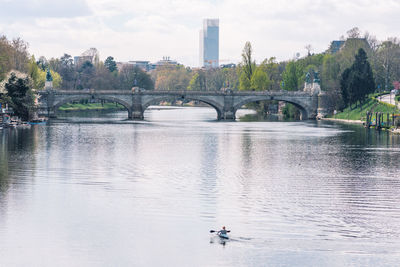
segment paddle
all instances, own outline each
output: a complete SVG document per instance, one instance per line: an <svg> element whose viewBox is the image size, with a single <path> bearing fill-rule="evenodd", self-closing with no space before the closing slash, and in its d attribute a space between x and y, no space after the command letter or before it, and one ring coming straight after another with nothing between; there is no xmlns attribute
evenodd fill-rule
<svg viewBox="0 0 400 267"><path fill-rule="evenodd" d="M218 232L219 231L211 230L210 229L210 233ZM225 231L228 233L231 231L229 230Z"/></svg>

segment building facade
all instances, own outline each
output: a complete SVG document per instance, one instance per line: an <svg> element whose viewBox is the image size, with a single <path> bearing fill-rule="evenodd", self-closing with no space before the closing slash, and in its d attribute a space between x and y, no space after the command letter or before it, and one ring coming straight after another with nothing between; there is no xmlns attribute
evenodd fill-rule
<svg viewBox="0 0 400 267"><path fill-rule="evenodd" d="M219 19L203 19L203 28L200 32L200 67L211 68L217 68L219 65Z"/></svg>
<svg viewBox="0 0 400 267"><path fill-rule="evenodd" d="M99 62L99 53L97 49L95 48L90 48L84 52L79 56L75 56L74 59L74 63L76 66L80 66L81 65L87 61L93 64L98 64Z"/></svg>
<svg viewBox="0 0 400 267"><path fill-rule="evenodd" d="M120 70L127 66L134 67L138 67L144 71L147 72L154 70L159 67L166 66L175 66L182 65L175 60L171 60L170 57L166 56L160 60L154 63L150 63L150 61L143 61L135 60L137 61L120 62L116 62L118 70Z"/></svg>

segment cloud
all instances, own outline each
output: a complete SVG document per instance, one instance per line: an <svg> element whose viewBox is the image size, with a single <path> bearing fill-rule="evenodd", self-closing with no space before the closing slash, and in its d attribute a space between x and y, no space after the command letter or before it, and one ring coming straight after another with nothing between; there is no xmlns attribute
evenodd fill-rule
<svg viewBox="0 0 400 267"><path fill-rule="evenodd" d="M27 0L2 0L0 3L0 16L1 20L14 21L17 20L34 18L41 17L57 17L61 18L68 17L74 17L88 15L91 13L89 8L86 2L77 0L62 1L42 0L35 0L31 1Z"/></svg>
<svg viewBox="0 0 400 267"><path fill-rule="evenodd" d="M351 28L357 26L363 31L368 31L382 40L390 36L400 36L400 16L396 15L400 7L400 2L396 0L355 0L351 1L337 0L283 0L279 1L265 0L215 0L211 1L193 0L134 0L118 0L56 1L44 0L26 1L20 0L8 1L0 0L1 9L0 14L0 33L13 37L20 36L30 43L32 53L49 57L59 57L65 52L76 56L90 47L95 47L101 52L101 58L111 55L119 61L136 60L145 60L156 61L165 55L191 66L198 66L199 34L203 18L220 18L220 58L236 62L240 60L241 52L246 41L250 41L253 46L257 63L268 57L274 56L281 60L289 59L297 52L305 54L304 45L311 44L316 52L321 52L327 49L331 40L337 39Z"/></svg>

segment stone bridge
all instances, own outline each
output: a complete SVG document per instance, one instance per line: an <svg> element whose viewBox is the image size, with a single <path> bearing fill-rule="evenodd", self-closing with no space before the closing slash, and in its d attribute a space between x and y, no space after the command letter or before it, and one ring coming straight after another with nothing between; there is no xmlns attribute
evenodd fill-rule
<svg viewBox="0 0 400 267"><path fill-rule="evenodd" d="M233 91L229 89L224 91L192 91L188 90L180 91L157 91L135 88L131 91L119 90L106 90L100 91L91 89L89 90L58 90L50 89L36 92L39 96L38 102L39 106L38 110L40 114L44 114L50 117L56 117L58 108L64 104L73 101L78 101L84 99L89 99L104 100L119 103L127 109L129 119L143 119L145 110L152 104L157 104L161 101L186 100L193 100L203 102L213 107L217 111L217 120L234 120L236 112L239 108L248 103L258 101L272 100L283 101L294 104L301 111L302 119L315 119L318 113L319 104L321 104L321 94L312 94L308 92L300 91Z"/></svg>

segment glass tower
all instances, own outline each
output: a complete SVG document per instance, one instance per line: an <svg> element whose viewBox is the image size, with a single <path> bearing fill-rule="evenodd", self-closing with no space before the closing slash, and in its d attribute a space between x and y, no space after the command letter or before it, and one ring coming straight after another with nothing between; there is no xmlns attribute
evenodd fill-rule
<svg viewBox="0 0 400 267"><path fill-rule="evenodd" d="M213 68L219 66L219 19L203 19L203 28L200 32L200 67Z"/></svg>

